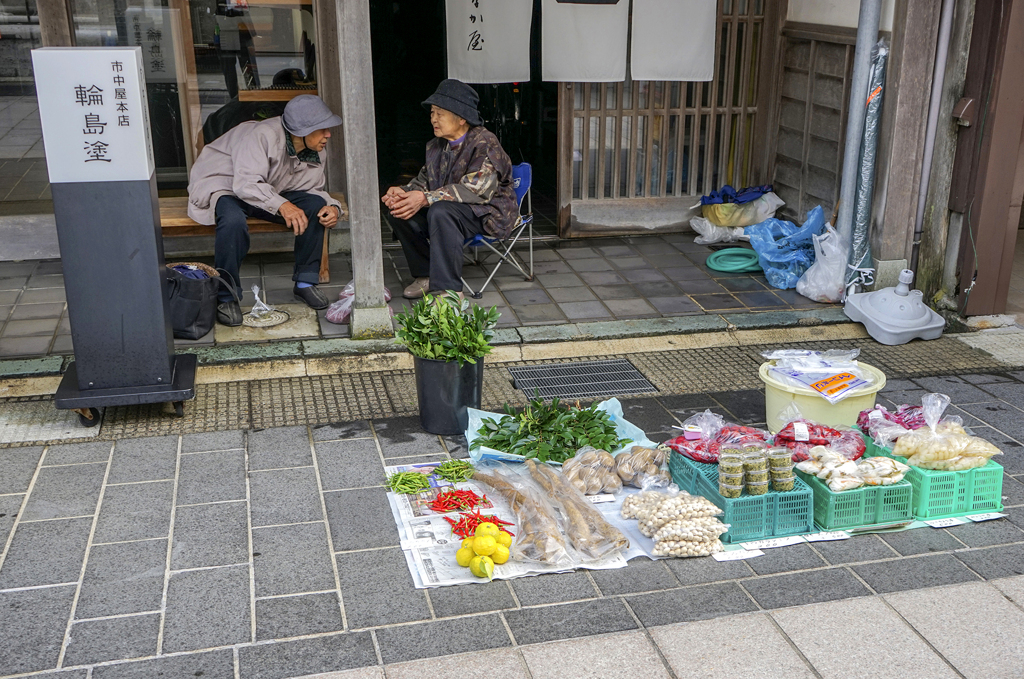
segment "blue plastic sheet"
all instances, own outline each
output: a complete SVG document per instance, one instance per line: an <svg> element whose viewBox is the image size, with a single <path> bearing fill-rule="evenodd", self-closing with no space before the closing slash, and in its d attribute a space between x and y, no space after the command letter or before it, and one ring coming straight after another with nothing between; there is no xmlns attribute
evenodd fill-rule
<svg viewBox="0 0 1024 679"><path fill-rule="evenodd" d="M755 225L746 227L744 232L750 239L750 244L757 253L759 262L769 283L774 287L780 289L794 288L802 275L814 262L815 258L812 236L821 234L826 224L821 206L816 206L807 213L805 223L799 227L788 221L772 218Z"/></svg>
<svg viewBox="0 0 1024 679"><path fill-rule="evenodd" d="M705 205L729 203L744 204L753 201L767 193L773 191L772 185L768 185L749 187L744 188L738 191L730 185L725 185L720 190L711 192L711 193L701 198L701 205Z"/></svg>

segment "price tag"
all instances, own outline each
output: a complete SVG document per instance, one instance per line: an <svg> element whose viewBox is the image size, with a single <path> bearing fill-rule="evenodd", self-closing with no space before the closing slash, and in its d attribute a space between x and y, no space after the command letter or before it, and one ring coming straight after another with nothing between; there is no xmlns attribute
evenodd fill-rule
<svg viewBox="0 0 1024 679"><path fill-rule="evenodd" d="M955 517L941 519L929 520L923 522L934 528L942 528L965 524L965 520Z"/></svg>
<svg viewBox="0 0 1024 679"><path fill-rule="evenodd" d="M715 553L712 555L715 560L720 562L746 559L761 556L765 553L759 550L737 549L739 550L735 550Z"/></svg>
<svg viewBox="0 0 1024 679"><path fill-rule="evenodd" d="M802 422L793 422L794 437L795 441L801 442L805 442L809 441L809 430L807 424Z"/></svg>
<svg viewBox="0 0 1024 679"><path fill-rule="evenodd" d="M742 544L743 548L749 550L756 550L774 548L797 544L804 542L803 536L789 536L748 542Z"/></svg>
<svg viewBox="0 0 1024 679"><path fill-rule="evenodd" d="M611 502L615 501L614 495L610 494L596 494L598 495L587 496L587 498L591 503L595 504Z"/></svg>
<svg viewBox="0 0 1024 679"><path fill-rule="evenodd" d="M992 520L1004 517L1007 514L995 513L984 513L982 514L972 515L964 517L974 522L980 522Z"/></svg>
<svg viewBox="0 0 1024 679"><path fill-rule="evenodd" d="M807 542L824 541L845 540L851 538L850 534L843 531L834 531L830 532L823 532L816 534L802 536Z"/></svg>

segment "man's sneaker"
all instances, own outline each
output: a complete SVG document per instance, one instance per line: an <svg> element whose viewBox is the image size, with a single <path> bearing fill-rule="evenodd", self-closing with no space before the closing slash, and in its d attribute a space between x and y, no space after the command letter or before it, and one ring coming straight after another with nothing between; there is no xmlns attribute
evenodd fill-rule
<svg viewBox="0 0 1024 679"><path fill-rule="evenodd" d="M413 283L404 289L403 293L403 297L407 299L419 299L429 290L429 278L425 277L420 278L416 278Z"/></svg>
<svg viewBox="0 0 1024 679"><path fill-rule="evenodd" d="M293 293L296 299L303 302L313 309L318 310L326 309L330 304L328 298L321 292L317 286L312 286L301 288L296 285L293 289Z"/></svg>
<svg viewBox="0 0 1024 679"><path fill-rule="evenodd" d="M228 302L220 303L217 308L217 321L221 324L227 326L234 327L242 325L242 314L238 302L232 300Z"/></svg>

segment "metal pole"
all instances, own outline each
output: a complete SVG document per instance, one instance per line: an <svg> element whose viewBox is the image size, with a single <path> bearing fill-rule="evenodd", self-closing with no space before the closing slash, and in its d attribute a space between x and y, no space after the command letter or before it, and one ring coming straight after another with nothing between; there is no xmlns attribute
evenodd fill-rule
<svg viewBox="0 0 1024 679"><path fill-rule="evenodd" d="M943 0L937 48L934 67L922 167L911 259L909 268L916 273L929 185L943 86L954 12L955 0Z"/></svg>
<svg viewBox="0 0 1024 679"><path fill-rule="evenodd" d="M841 242L851 242L857 179L857 170L866 113L866 100L871 61L872 50L878 39L878 29L880 18L881 0L861 0L851 88L850 105L848 114L837 229Z"/></svg>

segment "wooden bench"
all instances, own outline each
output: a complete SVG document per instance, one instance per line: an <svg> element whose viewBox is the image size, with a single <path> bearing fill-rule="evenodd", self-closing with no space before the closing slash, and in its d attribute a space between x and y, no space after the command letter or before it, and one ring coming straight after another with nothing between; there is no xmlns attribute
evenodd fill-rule
<svg viewBox="0 0 1024 679"><path fill-rule="evenodd" d="M200 225L187 216L188 197L159 198L159 212L163 237L192 236L212 236L215 232L215 225ZM248 218L247 223L250 233L292 232L289 227L255 218ZM329 235L332 229L325 229L318 282L325 284L330 282L328 251ZM341 203L343 215L347 214L347 205L344 194L338 193L329 194Z"/></svg>

